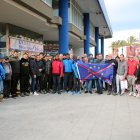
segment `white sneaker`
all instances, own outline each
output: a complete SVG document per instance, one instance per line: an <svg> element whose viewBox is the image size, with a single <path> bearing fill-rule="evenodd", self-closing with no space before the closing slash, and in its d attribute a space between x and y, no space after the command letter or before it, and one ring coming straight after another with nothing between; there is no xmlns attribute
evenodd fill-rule
<svg viewBox="0 0 140 140"><path fill-rule="evenodd" d="M129 96L132 96L134 94L131 92L130 91Z"/></svg>
<svg viewBox="0 0 140 140"><path fill-rule="evenodd" d="M140 96L138 93L136 96L138 99Z"/></svg>
<svg viewBox="0 0 140 140"><path fill-rule="evenodd" d="M136 97L137 96L136 93L133 93L133 96Z"/></svg>
<svg viewBox="0 0 140 140"><path fill-rule="evenodd" d="M38 96L39 94L36 92L34 92L34 95Z"/></svg>
<svg viewBox="0 0 140 140"><path fill-rule="evenodd" d="M121 97L124 93L123 91L121 94Z"/></svg>

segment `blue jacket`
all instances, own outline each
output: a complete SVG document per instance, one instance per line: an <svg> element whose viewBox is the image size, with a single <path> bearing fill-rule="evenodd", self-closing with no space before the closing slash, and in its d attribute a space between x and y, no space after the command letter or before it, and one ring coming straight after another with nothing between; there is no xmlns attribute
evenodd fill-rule
<svg viewBox="0 0 140 140"><path fill-rule="evenodd" d="M5 80L5 72L1 64L0 65L0 80L1 82L4 78Z"/></svg>
<svg viewBox="0 0 140 140"><path fill-rule="evenodd" d="M64 66L64 72L72 72L72 68L73 60L69 59L66 59L62 61Z"/></svg>
<svg viewBox="0 0 140 140"><path fill-rule="evenodd" d="M77 68L76 63L75 61L72 65L72 69L75 77L76 78L78 79L79 78Z"/></svg>

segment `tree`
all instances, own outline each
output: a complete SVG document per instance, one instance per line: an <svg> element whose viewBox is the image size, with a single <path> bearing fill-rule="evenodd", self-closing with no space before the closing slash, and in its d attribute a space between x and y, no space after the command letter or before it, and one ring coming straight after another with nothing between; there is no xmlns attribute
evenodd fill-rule
<svg viewBox="0 0 140 140"><path fill-rule="evenodd" d="M134 44L135 44L136 40L137 39L133 36L131 36L127 39L128 45L129 46L130 46Z"/></svg>

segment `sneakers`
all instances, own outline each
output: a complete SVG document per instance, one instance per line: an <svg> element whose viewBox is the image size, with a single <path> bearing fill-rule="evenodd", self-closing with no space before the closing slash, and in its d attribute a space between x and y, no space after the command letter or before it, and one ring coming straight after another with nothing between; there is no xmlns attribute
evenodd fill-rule
<svg viewBox="0 0 140 140"><path fill-rule="evenodd" d="M88 93L88 91L85 91L85 93Z"/></svg>
<svg viewBox="0 0 140 140"><path fill-rule="evenodd" d="M79 92L78 90L77 94L81 94L80 90Z"/></svg>
<svg viewBox="0 0 140 140"><path fill-rule="evenodd" d="M120 95L122 96L124 93L123 91Z"/></svg>
<svg viewBox="0 0 140 140"><path fill-rule="evenodd" d="M0 103L3 99L3 95L0 95Z"/></svg>
<svg viewBox="0 0 140 140"><path fill-rule="evenodd" d="M140 96L140 94L137 94L136 97L139 98Z"/></svg>
<svg viewBox="0 0 140 140"><path fill-rule="evenodd" d="M131 92L130 91L129 96L132 96L134 94Z"/></svg>
<svg viewBox="0 0 140 140"><path fill-rule="evenodd" d="M92 94L92 91L89 91L90 94Z"/></svg>
<svg viewBox="0 0 140 140"><path fill-rule="evenodd" d="M38 96L39 94L35 91L33 94L33 95Z"/></svg>
<svg viewBox="0 0 140 140"><path fill-rule="evenodd" d="M25 97L24 93L21 93L20 95L21 97Z"/></svg>
<svg viewBox="0 0 140 140"><path fill-rule="evenodd" d="M68 94L71 94L73 92L69 91L68 90Z"/></svg>
<svg viewBox="0 0 140 140"><path fill-rule="evenodd" d="M133 93L133 96L136 97L137 96L136 93Z"/></svg>
<svg viewBox="0 0 140 140"><path fill-rule="evenodd" d="M111 95L111 92L108 92L107 95Z"/></svg>
<svg viewBox="0 0 140 140"><path fill-rule="evenodd" d="M76 94L75 90L74 92L73 90L72 95Z"/></svg>

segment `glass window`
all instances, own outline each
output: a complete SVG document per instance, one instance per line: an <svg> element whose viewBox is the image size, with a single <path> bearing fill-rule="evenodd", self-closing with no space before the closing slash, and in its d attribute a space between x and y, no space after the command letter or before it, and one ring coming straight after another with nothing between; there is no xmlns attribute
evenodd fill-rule
<svg viewBox="0 0 140 140"><path fill-rule="evenodd" d="M2 23L0 23L0 54L1 56L5 56L6 54L6 24Z"/></svg>
<svg viewBox="0 0 140 140"><path fill-rule="evenodd" d="M69 13L70 11L69 16L69 22L76 26L77 28L83 31L83 16L82 11L79 6L75 0L70 0L70 8Z"/></svg>

